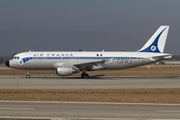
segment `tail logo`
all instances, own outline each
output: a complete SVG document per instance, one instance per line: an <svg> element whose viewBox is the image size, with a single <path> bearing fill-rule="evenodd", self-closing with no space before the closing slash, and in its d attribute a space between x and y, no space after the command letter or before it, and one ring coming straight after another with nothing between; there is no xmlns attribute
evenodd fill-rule
<svg viewBox="0 0 180 120"><path fill-rule="evenodd" d="M155 51L156 50L156 46L153 45L151 48L152 51Z"/></svg>

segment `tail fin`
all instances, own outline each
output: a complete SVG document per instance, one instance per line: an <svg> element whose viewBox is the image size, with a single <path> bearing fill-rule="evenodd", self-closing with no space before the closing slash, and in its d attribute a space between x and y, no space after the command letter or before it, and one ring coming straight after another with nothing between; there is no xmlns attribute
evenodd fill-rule
<svg viewBox="0 0 180 120"><path fill-rule="evenodd" d="M165 45L168 32L169 28L169 26L160 26L159 28L148 41L140 50L137 51L140 52L152 52L159 53L163 53Z"/></svg>

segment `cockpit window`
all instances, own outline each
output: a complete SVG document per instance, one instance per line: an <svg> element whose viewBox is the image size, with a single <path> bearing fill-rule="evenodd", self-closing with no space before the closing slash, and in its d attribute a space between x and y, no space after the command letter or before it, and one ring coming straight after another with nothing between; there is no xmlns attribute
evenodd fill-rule
<svg viewBox="0 0 180 120"><path fill-rule="evenodd" d="M19 57L17 56L15 56L11 59L19 59Z"/></svg>

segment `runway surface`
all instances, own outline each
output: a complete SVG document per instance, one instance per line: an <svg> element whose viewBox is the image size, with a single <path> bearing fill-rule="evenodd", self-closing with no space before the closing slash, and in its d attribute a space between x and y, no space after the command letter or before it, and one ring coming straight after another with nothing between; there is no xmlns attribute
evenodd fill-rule
<svg viewBox="0 0 180 120"><path fill-rule="evenodd" d="M19 75L14 75L8 76L4 75L0 75L0 89L121 89L125 88L129 89L140 88L180 88L180 77L178 76L171 76L165 77L161 76L157 77L149 76L122 76L91 76L91 78L87 79L83 79L78 76L63 77L59 77L55 75L34 75L30 78L28 79Z"/></svg>
<svg viewBox="0 0 180 120"><path fill-rule="evenodd" d="M118 118L118 119L122 118L145 119L180 119L180 105L174 104L144 104L112 103L85 103L87 102L82 103L74 102L33 102L27 101L29 102L11 101L0 101L0 118L53 118L104 118Z"/></svg>

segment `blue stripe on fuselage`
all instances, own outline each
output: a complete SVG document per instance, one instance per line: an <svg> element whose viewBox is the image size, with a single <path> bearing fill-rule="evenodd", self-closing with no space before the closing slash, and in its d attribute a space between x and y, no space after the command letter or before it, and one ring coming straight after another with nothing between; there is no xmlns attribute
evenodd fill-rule
<svg viewBox="0 0 180 120"><path fill-rule="evenodd" d="M133 57L25 57L27 58L23 58L21 59L25 62L24 63L31 60L110 60L111 58L115 58L112 60L123 60L138 59L145 59L147 58Z"/></svg>

